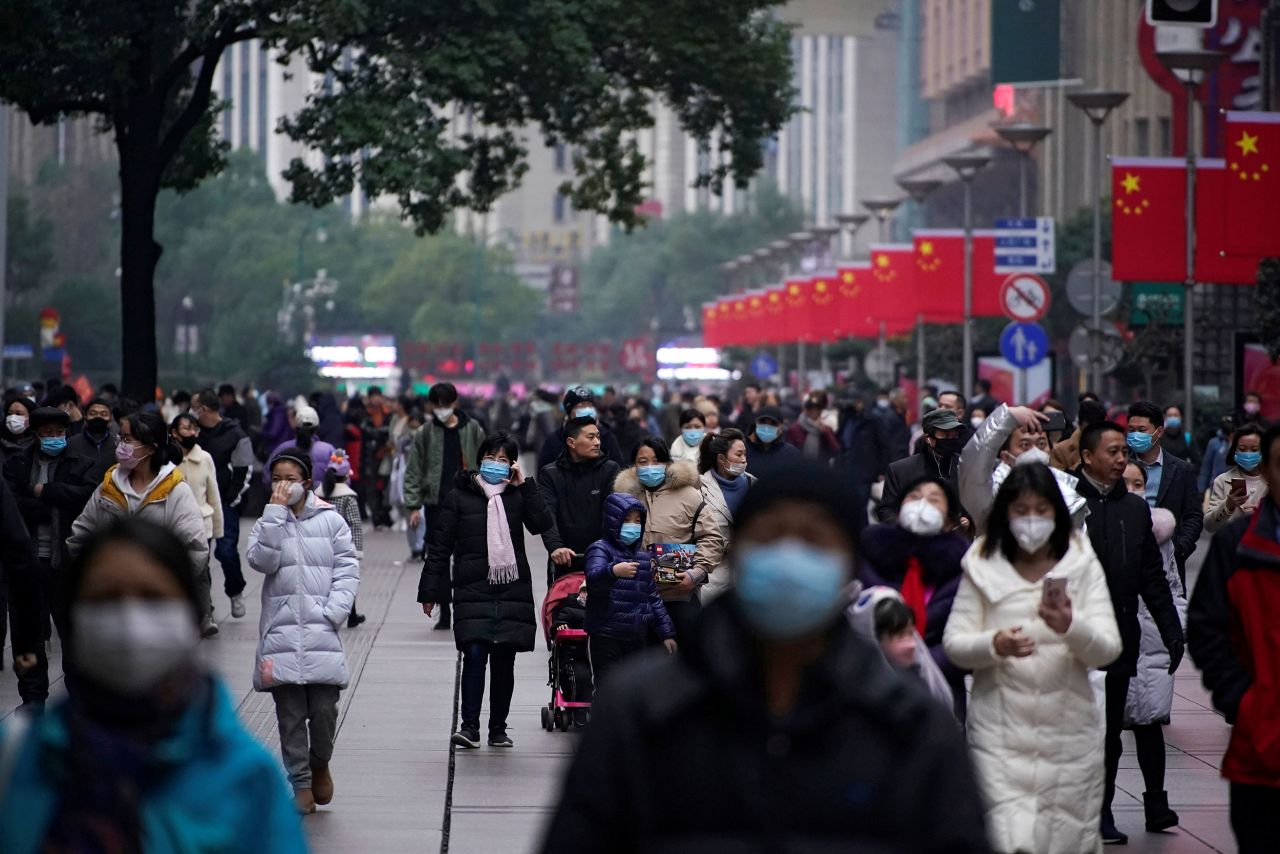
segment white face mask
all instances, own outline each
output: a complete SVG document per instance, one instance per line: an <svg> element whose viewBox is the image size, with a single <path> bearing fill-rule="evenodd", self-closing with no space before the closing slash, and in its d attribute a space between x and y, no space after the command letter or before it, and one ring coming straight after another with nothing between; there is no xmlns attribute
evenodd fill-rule
<svg viewBox="0 0 1280 854"><path fill-rule="evenodd" d="M942 532L945 520L943 514L936 506L924 499L918 499L902 503L899 514L899 523L901 527L913 533L923 536L931 536Z"/></svg>
<svg viewBox="0 0 1280 854"><path fill-rule="evenodd" d="M439 408L434 411L434 417L442 424L447 423L452 417L454 413L454 409L450 408Z"/></svg>
<svg viewBox="0 0 1280 854"><path fill-rule="evenodd" d="M6 425L9 431L15 435L21 435L26 431L28 424L28 417L17 414L11 414L6 417Z"/></svg>
<svg viewBox="0 0 1280 854"><path fill-rule="evenodd" d="M975 416L970 419L971 427L976 430L980 428L983 423L984 423L985 419L981 417Z"/></svg>
<svg viewBox="0 0 1280 854"><path fill-rule="evenodd" d="M1035 463L1040 463L1046 465L1050 465L1050 455L1045 451L1037 447L1032 447L1017 457L1015 461L1015 465L1023 465Z"/></svg>
<svg viewBox="0 0 1280 854"><path fill-rule="evenodd" d="M294 506L304 499L305 489L301 483L291 483L289 489L287 500L290 506Z"/></svg>
<svg viewBox="0 0 1280 854"><path fill-rule="evenodd" d="M1010 520L1010 529L1021 548L1028 553L1033 553L1037 551L1047 543L1055 530L1055 519L1042 516L1022 516Z"/></svg>
<svg viewBox="0 0 1280 854"><path fill-rule="evenodd" d="M744 474L747 469L747 463L729 463L726 467L727 472L730 476L735 478Z"/></svg>
<svg viewBox="0 0 1280 854"><path fill-rule="evenodd" d="M119 599L99 602L79 602L72 607L73 654L78 670L96 683L123 696L136 697L144 695L177 668L192 661L199 634L189 603L177 600L146 601L134 599Z"/></svg>

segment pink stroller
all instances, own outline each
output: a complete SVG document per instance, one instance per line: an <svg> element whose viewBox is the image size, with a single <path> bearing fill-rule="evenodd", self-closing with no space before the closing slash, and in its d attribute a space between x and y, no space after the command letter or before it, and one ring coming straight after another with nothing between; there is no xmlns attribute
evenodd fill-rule
<svg viewBox="0 0 1280 854"><path fill-rule="evenodd" d="M587 654L587 632L577 628L557 628L553 620L554 612L570 598L576 597L586 578L582 572L570 572L556 579L549 590L542 607L544 634L551 652L549 667L550 702L540 710L543 728L550 732L557 728L567 732L571 726L582 725L591 706L592 686L591 671Z"/></svg>

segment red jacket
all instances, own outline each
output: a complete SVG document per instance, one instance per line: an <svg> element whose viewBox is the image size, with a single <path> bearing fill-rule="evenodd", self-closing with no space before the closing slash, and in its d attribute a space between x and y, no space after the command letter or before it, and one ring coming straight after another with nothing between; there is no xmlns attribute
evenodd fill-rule
<svg viewBox="0 0 1280 854"><path fill-rule="evenodd" d="M1277 538L1280 515L1273 501L1264 501L1252 516L1239 518L1215 534L1190 603L1188 617L1189 651L1196 665L1203 671L1203 683L1212 693L1214 706L1224 714L1233 728L1222 771L1224 778L1236 783L1280 787L1280 543Z"/></svg>

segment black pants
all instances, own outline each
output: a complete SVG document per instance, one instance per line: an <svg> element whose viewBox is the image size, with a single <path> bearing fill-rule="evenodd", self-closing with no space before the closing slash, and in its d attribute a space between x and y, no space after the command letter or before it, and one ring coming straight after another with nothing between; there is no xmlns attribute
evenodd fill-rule
<svg viewBox="0 0 1280 854"><path fill-rule="evenodd" d="M41 628L41 640L36 649L36 664L17 679L19 695L23 702L41 702L46 701L49 693L49 667L44 640L50 639L50 620L51 616L60 639L66 638L66 628L59 612L53 605L56 595L56 574L49 558L39 558L37 564L39 573L38 596L38 623ZM9 608L15 607L11 599ZM11 621L16 621L16 616L11 616Z"/></svg>
<svg viewBox="0 0 1280 854"><path fill-rule="evenodd" d="M1135 738L1137 756L1144 781L1146 793L1158 793L1164 790L1166 763L1165 743L1162 724L1156 723L1135 726L1131 728Z"/></svg>
<svg viewBox="0 0 1280 854"><path fill-rule="evenodd" d="M1280 814L1280 787L1250 785L1231 782L1230 787L1230 819L1233 832L1236 838L1239 854L1258 854L1274 851L1276 846L1275 821Z"/></svg>
<svg viewBox="0 0 1280 854"><path fill-rule="evenodd" d="M428 556L430 545L430 533L438 518L438 506L423 505L422 512L428 534L424 540L423 549L424 564ZM437 603L440 626L451 626L451 607L449 602Z"/></svg>
<svg viewBox="0 0 1280 854"><path fill-rule="evenodd" d="M611 670L621 661L629 656L643 651L647 646L645 638L623 640L597 635L589 637L588 650L593 682L597 693L605 680L605 674Z"/></svg>
<svg viewBox="0 0 1280 854"><path fill-rule="evenodd" d="M1102 814L1105 819L1110 817L1119 762L1122 752L1121 734L1123 727L1124 711L1131 674L1111 670L1106 672L1105 691L1105 717L1104 758L1105 764L1104 795L1102 805Z"/></svg>
<svg viewBox="0 0 1280 854"><path fill-rule="evenodd" d="M461 680L461 721L463 728L473 728L478 729L485 686L486 663L490 672L490 705L489 732L491 736L505 733L515 682L514 676L515 648L509 645L474 642L464 646Z"/></svg>

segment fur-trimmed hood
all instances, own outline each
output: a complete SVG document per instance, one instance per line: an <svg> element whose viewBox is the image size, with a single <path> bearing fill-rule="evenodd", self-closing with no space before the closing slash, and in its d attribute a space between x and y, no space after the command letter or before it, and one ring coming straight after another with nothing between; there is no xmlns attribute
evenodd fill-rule
<svg viewBox="0 0 1280 854"><path fill-rule="evenodd" d="M690 462L675 462L667 465L667 477L665 482L653 490L649 490L639 482L637 470L635 466L624 469L617 477L614 484L614 491L626 493L642 499L646 492L661 492L669 490L677 490L690 487L697 488L700 482L696 467Z"/></svg>

